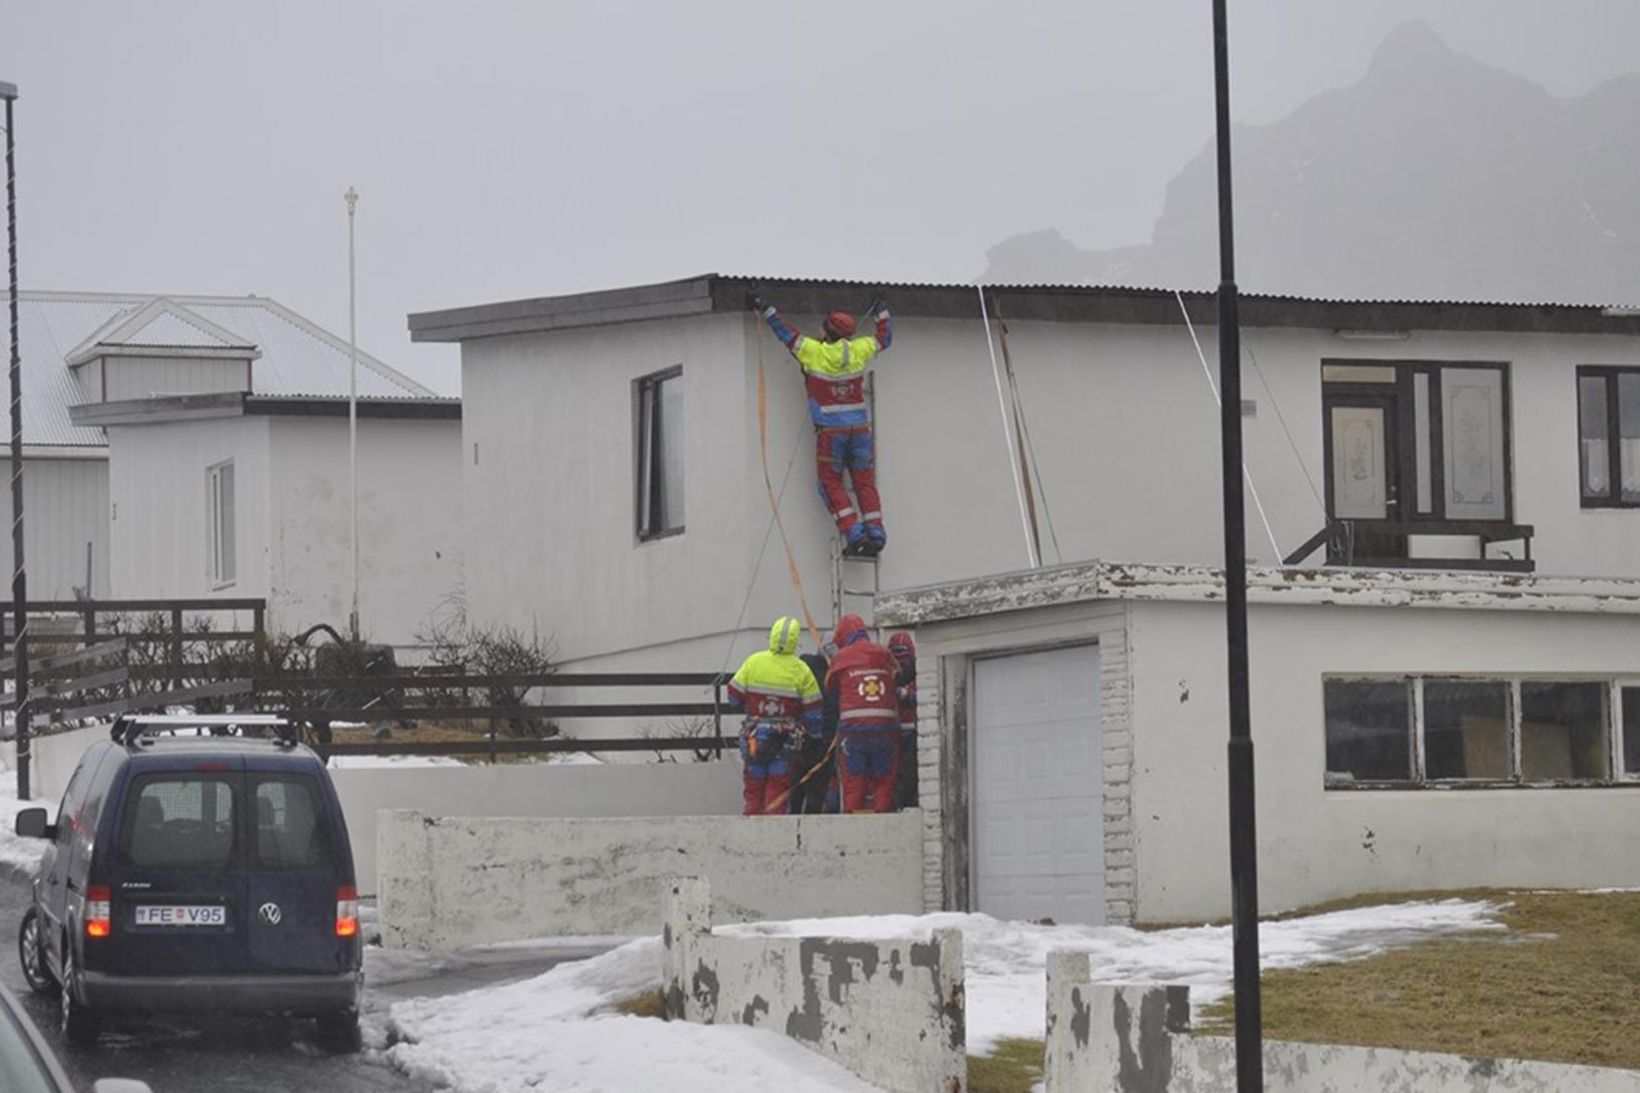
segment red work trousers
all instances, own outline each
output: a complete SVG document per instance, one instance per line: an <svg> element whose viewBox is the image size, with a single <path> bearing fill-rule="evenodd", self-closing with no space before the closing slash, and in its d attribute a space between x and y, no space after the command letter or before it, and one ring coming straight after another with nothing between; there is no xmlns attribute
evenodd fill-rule
<svg viewBox="0 0 1640 1093"><path fill-rule="evenodd" d="M840 532L849 543L857 542L863 534L882 539L881 503L875 480L874 457L874 439L871 425L818 429L816 459L820 493ZM844 482L845 471L857 499L851 498Z"/></svg>

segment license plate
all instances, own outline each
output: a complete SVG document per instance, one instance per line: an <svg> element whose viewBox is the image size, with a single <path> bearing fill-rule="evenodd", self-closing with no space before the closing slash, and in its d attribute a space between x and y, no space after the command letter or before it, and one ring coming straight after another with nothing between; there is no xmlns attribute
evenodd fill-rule
<svg viewBox="0 0 1640 1093"><path fill-rule="evenodd" d="M137 905L135 909L135 923L139 926L222 926L226 924L226 908L222 905Z"/></svg>

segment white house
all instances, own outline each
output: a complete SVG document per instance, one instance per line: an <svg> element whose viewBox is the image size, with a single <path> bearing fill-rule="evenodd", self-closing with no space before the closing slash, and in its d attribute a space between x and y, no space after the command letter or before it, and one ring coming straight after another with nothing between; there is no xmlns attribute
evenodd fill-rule
<svg viewBox="0 0 1640 1093"><path fill-rule="evenodd" d="M22 295L27 552L32 599L189 597L266 597L271 628L287 631L321 621L345 627L351 594L347 462L348 345L274 301L261 297L174 297L32 292ZM377 638L405 643L459 586L459 405L360 351L359 390L360 603L363 628Z"/></svg>
<svg viewBox="0 0 1640 1093"><path fill-rule="evenodd" d="M1556 815L1624 830L1640 795L1620 704L1640 665L1630 604L1640 599L1640 327L1632 314L1593 307L1251 297L1242 307L1249 556L1275 586L1253 612L1261 803L1261 841L1296 864L1265 887L1267 907L1286 906L1382 885L1640 882L1604 842L1574 861L1548 847L1553 823L1518 843L1475 854L1491 826ZM890 541L880 567L879 624L916 626L922 637L928 904L1088 921L1188 918L1227 912L1220 830L1222 635L1211 569L1222 557L1218 413L1204 366L1217 360L1211 295L1083 287L986 287L985 309L1007 320L1006 350L1023 410L1042 553L1059 584L993 603L973 589L1030 566L999 332L985 325L974 286L890 286L895 343L874 365L879 477ZM769 617L793 611L797 597L770 527L758 402L760 369L767 379L767 464L812 614L831 623L834 531L813 492L810 431L797 369L743 302L754 283L810 332L822 311L863 306L870 284L704 276L670 284L411 315L413 338L462 344L469 612L474 618L554 633L560 653L582 667L669 670L721 668L756 647ZM1061 769L1064 782L1114 776L1107 793L1018 784L1018 770L1057 764L1064 748L1103 762ZM1340 849L1355 820L1382 859L1424 854L1431 866L1374 872ZM1047 704L1051 735L1031 721L973 724L1000 707ZM1028 700L1029 679L1063 677L1065 694ZM1029 798L1049 809L1032 823L1005 807ZM1298 609L1285 588L1320 590ZM1167 597L1125 588L1162 582Z"/></svg>

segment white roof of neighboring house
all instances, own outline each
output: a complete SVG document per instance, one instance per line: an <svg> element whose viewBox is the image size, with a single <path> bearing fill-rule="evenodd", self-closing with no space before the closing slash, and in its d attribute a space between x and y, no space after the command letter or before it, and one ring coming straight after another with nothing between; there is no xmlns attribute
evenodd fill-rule
<svg viewBox="0 0 1640 1093"><path fill-rule="evenodd" d="M252 389L258 395L335 397L348 395L349 355L347 343L267 297L189 296L29 291L20 293L20 335L23 384L24 442L33 445L106 445L101 428L73 425L68 407L84 400L68 362L97 357L99 347L174 348L193 351L216 349L243 359L252 348L261 354L252 363ZM435 392L361 350L359 354L358 393L361 398L435 398Z"/></svg>

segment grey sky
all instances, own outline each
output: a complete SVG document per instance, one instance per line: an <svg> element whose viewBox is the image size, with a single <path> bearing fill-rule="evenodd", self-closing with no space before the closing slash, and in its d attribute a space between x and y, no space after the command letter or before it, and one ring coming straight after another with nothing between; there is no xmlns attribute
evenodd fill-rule
<svg viewBox="0 0 1640 1093"><path fill-rule="evenodd" d="M23 280L26 287L271 295L344 335L346 327L345 188L359 188L360 344L446 390L456 385L453 349L409 346L405 312L717 272L967 281L983 269L985 247L1017 232L1053 225L1084 247L1145 241L1167 182L1211 134L1210 0L1066 0L1008 5L949 0L815 4L286 0L259 4L205 0L0 1L0 78L17 82ZM1640 5L1630 0L1256 0L1232 0L1233 97L1238 121L1273 122L1316 93L1358 79L1379 39L1403 18L1424 18L1456 49L1572 96L1639 65Z"/></svg>

